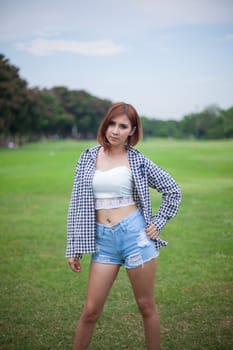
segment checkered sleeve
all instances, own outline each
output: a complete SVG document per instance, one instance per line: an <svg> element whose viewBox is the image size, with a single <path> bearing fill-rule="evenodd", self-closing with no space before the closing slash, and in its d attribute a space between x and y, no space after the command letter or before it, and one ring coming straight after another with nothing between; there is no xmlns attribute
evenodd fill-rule
<svg viewBox="0 0 233 350"><path fill-rule="evenodd" d="M75 169L73 185L71 195L68 212L67 227L67 240L66 257L74 257L78 254L75 250L75 236L74 238L75 232L75 228L77 213L77 204L79 188L79 174L82 166L84 155L84 151L80 156Z"/></svg>
<svg viewBox="0 0 233 350"><path fill-rule="evenodd" d="M178 209L181 199L181 189L172 177L165 171L161 168L154 164L151 160L147 159L146 167L147 165L148 182L149 186L156 189L158 192L162 193L162 202L156 214L152 217L152 221L155 225L159 232L163 229L167 222L169 220L177 214Z"/></svg>

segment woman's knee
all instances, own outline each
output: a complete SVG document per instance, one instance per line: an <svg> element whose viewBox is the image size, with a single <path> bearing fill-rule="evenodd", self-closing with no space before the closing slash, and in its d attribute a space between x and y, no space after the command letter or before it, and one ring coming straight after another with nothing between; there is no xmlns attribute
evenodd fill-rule
<svg viewBox="0 0 233 350"><path fill-rule="evenodd" d="M86 305L84 308L82 315L82 320L86 323L93 323L97 322L98 318L100 317L101 311L100 309L93 305Z"/></svg>
<svg viewBox="0 0 233 350"><path fill-rule="evenodd" d="M140 312L143 317L149 317L153 315L156 311L156 306L154 300L149 300L145 298L140 298L137 300L137 304Z"/></svg>

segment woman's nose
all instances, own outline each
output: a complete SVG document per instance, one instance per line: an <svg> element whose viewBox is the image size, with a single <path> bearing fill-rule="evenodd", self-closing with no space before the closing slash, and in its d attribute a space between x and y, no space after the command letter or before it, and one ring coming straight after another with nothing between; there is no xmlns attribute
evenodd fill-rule
<svg viewBox="0 0 233 350"><path fill-rule="evenodd" d="M116 134L117 134L119 130L118 126L114 126L112 130L113 133Z"/></svg>

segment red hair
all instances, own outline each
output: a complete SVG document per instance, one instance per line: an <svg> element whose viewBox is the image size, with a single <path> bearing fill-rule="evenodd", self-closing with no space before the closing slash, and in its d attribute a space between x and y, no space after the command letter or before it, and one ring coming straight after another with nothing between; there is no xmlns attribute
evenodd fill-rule
<svg viewBox="0 0 233 350"><path fill-rule="evenodd" d="M123 102L119 102L112 105L107 112L99 127L97 135L97 139L100 144L105 147L106 147L110 146L105 136L106 134L107 129L112 118L113 118L120 115L125 115L129 118L131 125L132 129L135 128L133 135L128 137L127 144L128 146L132 146L136 145L142 136L142 126L140 118L136 110L132 105Z"/></svg>

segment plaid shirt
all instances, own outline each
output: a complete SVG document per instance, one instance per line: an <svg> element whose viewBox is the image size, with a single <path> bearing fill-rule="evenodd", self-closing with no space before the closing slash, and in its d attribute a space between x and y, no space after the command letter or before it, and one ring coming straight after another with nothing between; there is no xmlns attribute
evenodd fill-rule
<svg viewBox="0 0 233 350"><path fill-rule="evenodd" d="M181 192L179 187L170 175L152 162L136 149L128 147L128 158L132 173L134 182L133 195L135 201L137 205L142 210L147 226L153 222L160 233L168 220L176 215L181 198ZM67 244L66 257L73 257L83 253L91 253L95 252L95 213L94 198L92 186L92 182L96 165L97 154L100 146L98 145L83 152L80 157L76 167L72 192L68 213L67 236ZM152 211L149 188L152 187L162 194L162 202L156 214L152 215ZM167 242L158 238L154 241L156 249L166 246Z"/></svg>

